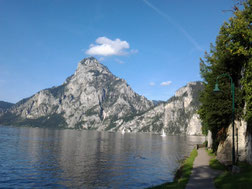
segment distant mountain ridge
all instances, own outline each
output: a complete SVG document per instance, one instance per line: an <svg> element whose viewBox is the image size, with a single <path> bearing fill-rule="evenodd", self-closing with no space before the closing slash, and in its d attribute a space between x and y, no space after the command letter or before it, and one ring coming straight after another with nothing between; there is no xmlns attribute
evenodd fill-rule
<svg viewBox="0 0 252 189"><path fill-rule="evenodd" d="M201 134L197 132L188 133L186 128L191 128L188 124L196 114L196 110L198 101L198 94L203 84L199 82L188 84L186 89L182 88L186 92L177 94L171 99L166 102L156 102L150 101L143 96L139 95L133 91L126 81L115 76L109 71L107 67L100 64L94 57L86 58L79 62L77 69L73 75L67 78L62 85L42 90L30 97L22 100L13 106L9 107L4 113L0 114L0 124L7 125L22 125L42 127L72 128L79 129L88 129L103 130L118 131L125 128L129 131L137 132L141 131L148 132L160 132L163 127L167 132L175 134ZM178 127L182 127L178 124L186 124L184 129L176 129L176 123L172 124L168 121L170 109L166 107L172 102L174 105L174 111L186 112L177 114L177 119L171 119L175 122L181 120L184 115L190 112L185 121L177 123ZM176 107L186 103L186 93L192 99L188 101L195 103L187 106L189 107L182 106L176 109ZM194 86L198 86L198 89L192 92ZM186 110L181 110L186 107Z"/></svg>
<svg viewBox="0 0 252 189"><path fill-rule="evenodd" d="M170 134L202 135L201 126L201 122L197 113L200 104L199 101L199 96L200 92L203 88L202 82L190 82L185 86L177 90L176 94L167 101L163 103L161 103L142 114L132 117L125 122L120 126L123 128L128 128L132 131L153 132L159 133L163 129Z"/></svg>
<svg viewBox="0 0 252 189"><path fill-rule="evenodd" d="M159 100L152 100L152 101L154 105L155 106L156 106L162 103L165 103L165 101Z"/></svg>
<svg viewBox="0 0 252 189"><path fill-rule="evenodd" d="M10 108L15 104L3 101L0 101L0 113L5 111L6 110Z"/></svg>

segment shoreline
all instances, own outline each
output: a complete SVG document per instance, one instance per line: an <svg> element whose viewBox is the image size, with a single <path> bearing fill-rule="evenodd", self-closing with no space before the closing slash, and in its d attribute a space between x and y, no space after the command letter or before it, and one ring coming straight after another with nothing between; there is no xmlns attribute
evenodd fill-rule
<svg viewBox="0 0 252 189"><path fill-rule="evenodd" d="M184 159L181 164L180 166L175 173L173 182L167 182L163 184L155 186L153 186L146 189L156 189L173 188L185 188L187 183L188 183L193 167L193 163L198 154L197 149L197 147L194 147L194 148L190 154L190 156Z"/></svg>
<svg viewBox="0 0 252 189"><path fill-rule="evenodd" d="M101 130L93 129L82 129L66 127L49 127L47 126L43 127L28 125L20 125L12 124L14 125L1 124L0 122L0 126L7 127L27 128L37 128L42 129L59 130L68 130L85 131L92 131L103 132L116 133L120 133L120 131ZM178 136L195 137L205 137L205 135L188 135L184 133L176 134L171 134L167 133L167 136ZM160 135L160 133L158 132L145 132L139 131L141 132L126 132L124 133L133 134L139 134L137 133L143 134L147 134Z"/></svg>

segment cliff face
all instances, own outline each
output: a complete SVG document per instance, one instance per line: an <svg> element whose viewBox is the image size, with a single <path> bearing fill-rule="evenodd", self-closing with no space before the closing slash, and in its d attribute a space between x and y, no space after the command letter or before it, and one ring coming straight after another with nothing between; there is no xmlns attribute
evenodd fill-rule
<svg viewBox="0 0 252 189"><path fill-rule="evenodd" d="M11 125L25 125L43 127L60 127L65 128L88 129L105 130L118 131L125 129L131 132L159 132L164 128L167 133L174 134L180 134L197 135L201 134L201 125L196 111L199 105L198 96L203 87L202 83L198 82L189 83L177 91L174 97L166 102L160 102L155 104L144 97L139 95L132 90L126 81L115 76L104 66L95 59L91 57L82 60L78 65L78 67L74 74L68 78L62 85L40 91L31 97L22 100L7 110L4 114L0 115L0 124Z"/></svg>
<svg viewBox="0 0 252 189"><path fill-rule="evenodd" d="M23 100L18 103L12 108L0 119L0 123L5 124L15 124L22 125L67 127L72 128L94 129L107 130L115 126L115 120L147 110L153 106L153 103L142 96L135 93L124 80L116 77L104 66L98 62L95 58L88 58L81 61L78 65L76 72L65 81L63 85L43 90L29 98Z"/></svg>
<svg viewBox="0 0 252 189"><path fill-rule="evenodd" d="M191 82L177 91L175 95L166 102L162 103L155 107L139 115L132 117L128 117L128 119L124 120L120 126L121 128L125 128L132 131L139 132L137 131L152 132L159 132L163 129L170 134L177 134L198 135L202 135L201 128L201 123L198 115L196 112L199 106L199 101L198 99L200 91L203 89L203 84L200 82Z"/></svg>
<svg viewBox="0 0 252 189"><path fill-rule="evenodd" d="M239 121L235 121L235 157L239 159L239 161L246 161L251 164L252 164L252 134L247 132L247 124L248 123L243 120ZM222 163L227 165L232 163L232 125L230 124L229 128L228 126L227 136L226 140L222 143L219 144L217 152L217 159Z"/></svg>

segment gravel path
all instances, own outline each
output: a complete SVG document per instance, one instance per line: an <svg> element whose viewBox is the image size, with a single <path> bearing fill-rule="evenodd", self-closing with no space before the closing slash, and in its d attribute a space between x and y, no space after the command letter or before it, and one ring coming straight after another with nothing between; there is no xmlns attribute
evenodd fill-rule
<svg viewBox="0 0 252 189"><path fill-rule="evenodd" d="M192 174L191 175L188 184L187 183L186 189L213 189L215 188L213 180L220 172L221 171L214 170L209 167L209 162L211 158L207 153L205 149L206 148L199 148L198 151L198 155L195 160L193 166Z"/></svg>

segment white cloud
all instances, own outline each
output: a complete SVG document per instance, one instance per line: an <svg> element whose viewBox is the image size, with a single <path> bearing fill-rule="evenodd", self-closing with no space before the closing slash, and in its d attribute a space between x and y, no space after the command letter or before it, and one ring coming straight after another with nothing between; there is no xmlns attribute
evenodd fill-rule
<svg viewBox="0 0 252 189"><path fill-rule="evenodd" d="M155 82L150 82L149 85L151 86L155 86Z"/></svg>
<svg viewBox="0 0 252 189"><path fill-rule="evenodd" d="M167 86L171 84L173 82L169 81L164 81L166 82L163 82L159 85L163 86Z"/></svg>
<svg viewBox="0 0 252 189"><path fill-rule="evenodd" d="M128 42L126 41L122 41L119 39L112 40L106 37L100 37L96 39L96 44L91 44L89 48L86 52L86 54L90 55L107 56L118 55L116 56L124 55L128 54L128 52L124 50L131 48Z"/></svg>

